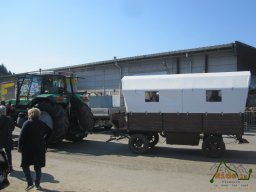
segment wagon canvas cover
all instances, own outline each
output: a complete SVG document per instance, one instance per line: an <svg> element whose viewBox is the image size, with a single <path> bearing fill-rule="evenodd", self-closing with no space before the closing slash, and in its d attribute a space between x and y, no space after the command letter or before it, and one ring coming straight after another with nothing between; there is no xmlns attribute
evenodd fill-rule
<svg viewBox="0 0 256 192"><path fill-rule="evenodd" d="M245 108L250 80L250 71L245 71L243 72L234 72L212 73L177 74L163 75L128 76L123 77L122 82L122 88L127 112L138 113L243 113ZM148 95L156 94L157 98L156 100L148 100ZM215 94L215 99L210 99L214 96Z"/></svg>

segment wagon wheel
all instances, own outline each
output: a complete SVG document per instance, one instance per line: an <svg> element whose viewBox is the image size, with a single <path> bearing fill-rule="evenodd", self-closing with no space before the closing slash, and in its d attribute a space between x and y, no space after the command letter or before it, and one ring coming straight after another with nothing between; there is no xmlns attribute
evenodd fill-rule
<svg viewBox="0 0 256 192"><path fill-rule="evenodd" d="M166 135L164 131L163 131L161 133L160 131L160 135L163 137L166 137Z"/></svg>
<svg viewBox="0 0 256 192"><path fill-rule="evenodd" d="M149 141L147 136L142 134L134 134L133 136L132 134L129 140L129 147L132 152L138 154L142 154L147 152L149 147Z"/></svg>
<svg viewBox="0 0 256 192"><path fill-rule="evenodd" d="M149 143L149 147L151 147L151 148L155 146L159 141L159 137L158 133L154 133L152 134L151 134L147 136Z"/></svg>
<svg viewBox="0 0 256 192"><path fill-rule="evenodd" d="M223 156L223 155L225 151L225 143L223 141L222 137L216 136L210 136L206 138L205 138L203 142L202 147L203 152L206 156L215 158Z"/></svg>

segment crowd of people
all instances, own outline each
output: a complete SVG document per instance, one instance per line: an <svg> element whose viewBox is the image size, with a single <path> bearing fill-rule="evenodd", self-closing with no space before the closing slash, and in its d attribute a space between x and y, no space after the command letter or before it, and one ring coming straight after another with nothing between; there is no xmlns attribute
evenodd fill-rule
<svg viewBox="0 0 256 192"><path fill-rule="evenodd" d="M27 186L24 190L28 191L36 186L36 189L41 189L40 183L41 179L41 169L45 166L46 160L46 156L47 142L51 134L51 130L46 124L39 120L40 112L39 108L29 108L27 115L29 119L23 123L20 134L17 148L21 155L21 163L20 165L24 173L27 182ZM5 102L1 101L0 110L0 160L1 158L0 167L0 179L0 189L9 186L8 173L16 170L13 169L12 156L13 143L12 138L12 133L15 127L15 113L14 106L10 104L6 105ZM30 168L33 164L36 175L34 182L31 176Z"/></svg>

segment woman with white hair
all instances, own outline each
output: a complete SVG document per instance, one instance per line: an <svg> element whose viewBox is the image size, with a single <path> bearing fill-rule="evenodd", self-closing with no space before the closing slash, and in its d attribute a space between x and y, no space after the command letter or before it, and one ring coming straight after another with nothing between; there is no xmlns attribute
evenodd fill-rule
<svg viewBox="0 0 256 192"><path fill-rule="evenodd" d="M6 116L6 107L2 105L0 105L0 149L4 148L5 151L7 156L9 168L9 171L11 171L13 170L12 163L12 156L11 152L12 148L12 131L13 131L15 127L13 122L10 118Z"/></svg>
<svg viewBox="0 0 256 192"><path fill-rule="evenodd" d="M46 150L46 142L47 138L49 138L51 131L51 130L46 124L39 120L40 112L40 110L36 108L31 108L33 109L28 110L28 120L24 122L23 126L22 127L19 139L18 150L22 155L21 166L25 175L27 182L27 186L25 190L27 191L33 188L34 186L29 166L34 164L34 169L36 173L36 175L35 184L37 189L40 189L41 172L41 168L46 166L45 165L46 160L45 156Z"/></svg>

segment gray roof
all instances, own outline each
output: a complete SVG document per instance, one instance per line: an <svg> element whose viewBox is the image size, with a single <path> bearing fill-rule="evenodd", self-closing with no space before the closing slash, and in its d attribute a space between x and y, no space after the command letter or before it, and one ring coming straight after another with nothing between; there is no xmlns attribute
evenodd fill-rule
<svg viewBox="0 0 256 192"><path fill-rule="evenodd" d="M112 64L116 62L120 63L125 62L135 61L148 59L157 58L167 57L172 56L174 57L186 54L199 54L204 52L219 51L230 50L234 50L237 43L238 44L242 44L249 47L253 48L255 48L243 43L236 41L233 43L225 44L212 46L202 47L198 48L186 49L175 51L165 52L152 54L137 56L122 58L117 58L115 59L96 62L87 63L83 64L74 65L62 67L48 69L46 70L58 71L70 69L86 67L91 66L99 65L103 65Z"/></svg>

